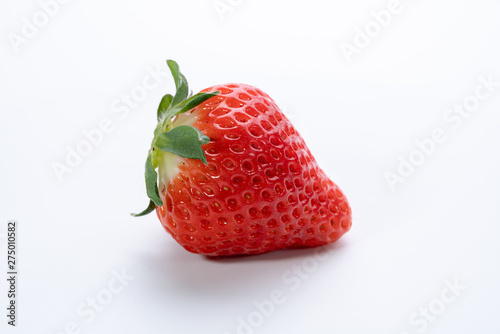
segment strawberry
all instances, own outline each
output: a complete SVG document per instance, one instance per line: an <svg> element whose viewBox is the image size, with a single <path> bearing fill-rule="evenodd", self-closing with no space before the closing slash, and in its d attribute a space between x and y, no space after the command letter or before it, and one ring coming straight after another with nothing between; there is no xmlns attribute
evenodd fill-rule
<svg viewBox="0 0 500 334"><path fill-rule="evenodd" d="M158 110L158 122L146 163L146 186L150 204L146 210L133 216L142 216L155 210L165 230L188 251L211 256L265 253L283 248L314 247L337 241L351 226L351 210L345 195L322 171L297 131L271 98L259 89L245 84L229 84L210 87L188 98L188 85L177 64L171 60L167 62L176 83L176 95L164 95Z"/></svg>

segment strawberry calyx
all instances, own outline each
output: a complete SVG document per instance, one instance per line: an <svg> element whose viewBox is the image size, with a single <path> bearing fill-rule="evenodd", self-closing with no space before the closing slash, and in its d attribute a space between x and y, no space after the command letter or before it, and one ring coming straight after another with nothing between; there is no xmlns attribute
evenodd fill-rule
<svg viewBox="0 0 500 334"><path fill-rule="evenodd" d="M175 95L166 94L162 99L159 105L157 113L157 119L158 123L154 131L153 141L149 150L145 165L145 181L147 194L150 200L148 207L141 212L136 214L130 214L135 217L146 215L153 211L156 206L162 206L163 202L159 195L158 186L158 174L156 170L158 167L160 174L168 174L173 165L177 163L177 157L193 159L200 159L205 165L207 162L205 154L201 146L209 142L210 139L193 126L184 124L180 125L175 124L176 116L191 110L205 101L219 94L219 91L208 93L199 93L192 96L189 93L189 89L187 81L183 74L180 72L178 64L172 60L167 60L167 64L175 81L176 91ZM165 176L160 175L160 180Z"/></svg>

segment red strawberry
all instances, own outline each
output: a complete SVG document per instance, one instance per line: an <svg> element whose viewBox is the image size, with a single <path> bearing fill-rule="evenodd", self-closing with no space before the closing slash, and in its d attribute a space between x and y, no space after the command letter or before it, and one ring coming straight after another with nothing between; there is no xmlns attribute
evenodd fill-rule
<svg viewBox="0 0 500 334"><path fill-rule="evenodd" d="M162 99L158 112L158 124L146 164L146 182L148 195L151 199L149 207L137 216L147 214L155 209L164 228L188 251L213 256L263 253L284 248L321 246L335 241L351 228L351 210L345 195L322 171L297 131L271 98L257 88L242 84L217 85L189 98L187 82L174 61L167 61L176 82L177 93L174 97L167 95Z"/></svg>

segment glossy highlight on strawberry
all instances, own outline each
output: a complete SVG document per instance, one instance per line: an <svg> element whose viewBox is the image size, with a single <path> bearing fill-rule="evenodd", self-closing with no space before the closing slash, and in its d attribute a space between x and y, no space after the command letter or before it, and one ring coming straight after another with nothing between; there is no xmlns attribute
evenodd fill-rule
<svg viewBox="0 0 500 334"><path fill-rule="evenodd" d="M167 132L179 127L194 127L200 134L194 140L202 148L203 156L187 158L156 148L154 143L150 152L161 154L150 159L158 165L159 184L155 184L162 204L151 201L148 212L155 208L165 230L188 251L211 256L218 256L263 253L285 248L314 247L334 242L350 229L352 220L350 206L343 192L325 175L308 149L303 139L271 98L259 89L245 84L214 85L199 94L212 94L189 110L171 117Z"/></svg>

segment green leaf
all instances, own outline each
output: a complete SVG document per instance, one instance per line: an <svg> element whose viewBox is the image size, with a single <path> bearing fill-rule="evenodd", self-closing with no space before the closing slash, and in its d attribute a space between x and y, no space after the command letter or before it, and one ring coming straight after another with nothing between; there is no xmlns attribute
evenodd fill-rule
<svg viewBox="0 0 500 334"><path fill-rule="evenodd" d="M186 99L189 93L188 83L187 80L181 72L178 65L175 61L171 60L167 60L167 64L169 67L175 82L176 89L176 93L172 101L172 106L174 106Z"/></svg>
<svg viewBox="0 0 500 334"><path fill-rule="evenodd" d="M167 117L172 117L179 114L186 112L192 109L209 99L221 93L217 91L212 93L199 93L191 97L172 107L169 112Z"/></svg>
<svg viewBox="0 0 500 334"><path fill-rule="evenodd" d="M180 70L178 64L173 60L167 60L167 64L173 76L175 83L176 89L178 89L181 83L182 78L183 76L180 72Z"/></svg>
<svg viewBox="0 0 500 334"><path fill-rule="evenodd" d="M157 183L158 176L156 171L152 163L151 154L148 154L148 157L146 161L145 168L145 177L147 194L150 199L158 206L164 205L159 195Z"/></svg>
<svg viewBox="0 0 500 334"><path fill-rule="evenodd" d="M146 215L150 213L155 210L156 206L156 205L151 199L150 202L148 206L145 210L141 212L136 214L137 213L132 213L130 214L134 217L138 217Z"/></svg>
<svg viewBox="0 0 500 334"><path fill-rule="evenodd" d="M170 106L173 98L173 96L169 94L166 94L162 99L158 108L157 115L157 120L160 121L161 121L163 115L167 110Z"/></svg>
<svg viewBox="0 0 500 334"><path fill-rule="evenodd" d="M202 145L207 144L210 140L210 138L202 133L200 130L195 127L190 126L197 132L198 136L198 138L200 145Z"/></svg>
<svg viewBox="0 0 500 334"><path fill-rule="evenodd" d="M167 151L185 158L196 159L200 159L205 165L207 162L205 154L201 146L207 143L210 139L204 135L197 129L191 126L185 125L181 125L167 132L164 132L159 135L154 145L163 151Z"/></svg>

